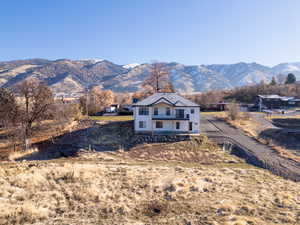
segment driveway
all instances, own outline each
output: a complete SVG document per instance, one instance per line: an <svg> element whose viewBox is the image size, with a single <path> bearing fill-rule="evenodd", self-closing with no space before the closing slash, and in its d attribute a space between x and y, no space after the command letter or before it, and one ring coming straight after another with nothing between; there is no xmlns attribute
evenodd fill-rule
<svg viewBox="0 0 300 225"><path fill-rule="evenodd" d="M293 180L300 181L300 163L280 156L271 148L258 142L254 139L246 135L242 131L231 126L222 120L213 116L205 115L201 115L201 123L202 133L206 134L210 138L221 144L228 142L230 142L237 147L236 154L246 159L246 161L250 163L263 168L268 169L275 174L288 178Z"/></svg>

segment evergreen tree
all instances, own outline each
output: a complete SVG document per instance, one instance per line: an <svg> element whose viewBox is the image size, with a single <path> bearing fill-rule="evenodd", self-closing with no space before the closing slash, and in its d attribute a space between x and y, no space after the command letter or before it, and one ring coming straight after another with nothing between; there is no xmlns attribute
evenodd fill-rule
<svg viewBox="0 0 300 225"><path fill-rule="evenodd" d="M275 77L272 77L272 79L270 83L270 85L276 85L277 83Z"/></svg>
<svg viewBox="0 0 300 225"><path fill-rule="evenodd" d="M290 73L287 75L287 77L285 83L286 84L292 84L296 82L296 78L294 74Z"/></svg>

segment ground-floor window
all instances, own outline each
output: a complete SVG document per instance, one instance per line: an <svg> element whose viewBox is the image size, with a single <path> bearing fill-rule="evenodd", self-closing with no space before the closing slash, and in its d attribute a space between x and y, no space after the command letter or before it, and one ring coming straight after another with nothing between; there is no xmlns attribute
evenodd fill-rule
<svg viewBox="0 0 300 225"><path fill-rule="evenodd" d="M163 122L161 121L156 121L156 128L163 128Z"/></svg>
<svg viewBox="0 0 300 225"><path fill-rule="evenodd" d="M176 122L176 129L180 129L180 122Z"/></svg>
<svg viewBox="0 0 300 225"><path fill-rule="evenodd" d="M139 121L139 128L146 128L146 121Z"/></svg>
<svg viewBox="0 0 300 225"><path fill-rule="evenodd" d="M189 122L189 130L192 131L193 129L193 123L191 122Z"/></svg>

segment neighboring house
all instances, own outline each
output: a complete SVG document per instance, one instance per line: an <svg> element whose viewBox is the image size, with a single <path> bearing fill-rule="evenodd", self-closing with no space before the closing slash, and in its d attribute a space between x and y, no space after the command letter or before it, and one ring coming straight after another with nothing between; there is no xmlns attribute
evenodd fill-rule
<svg viewBox="0 0 300 225"><path fill-rule="evenodd" d="M282 96L276 95L258 95L258 103L259 111L261 111L267 109L286 109L296 107L300 107L300 99L297 99L293 97Z"/></svg>
<svg viewBox="0 0 300 225"><path fill-rule="evenodd" d="M116 113L118 111L119 107L119 105L117 104L113 104L105 108L105 112L108 113Z"/></svg>
<svg viewBox="0 0 300 225"><path fill-rule="evenodd" d="M200 131L200 106L197 104L175 93L157 93L152 95L141 101L137 102L133 104L134 120L134 128L136 133L193 133L198 134Z"/></svg>

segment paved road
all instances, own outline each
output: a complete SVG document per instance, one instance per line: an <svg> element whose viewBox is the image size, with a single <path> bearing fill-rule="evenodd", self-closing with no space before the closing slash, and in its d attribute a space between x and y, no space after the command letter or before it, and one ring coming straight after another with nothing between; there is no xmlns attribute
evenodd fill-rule
<svg viewBox="0 0 300 225"><path fill-rule="evenodd" d="M222 137L238 147L237 153L241 156L245 158L247 162L268 169L272 172L276 174L293 180L300 181L300 163L281 157L273 150L269 147L258 142L254 139L244 134L242 131L232 127L223 121L215 117L202 115L201 122L202 132L210 138L216 140L218 143L218 140L222 141Z"/></svg>

